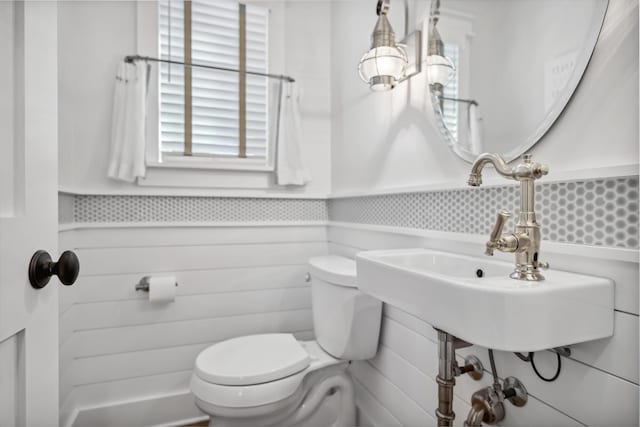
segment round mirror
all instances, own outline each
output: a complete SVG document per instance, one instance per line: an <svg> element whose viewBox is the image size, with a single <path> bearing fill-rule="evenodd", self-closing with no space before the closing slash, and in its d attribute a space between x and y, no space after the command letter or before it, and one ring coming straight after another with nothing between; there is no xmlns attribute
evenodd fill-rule
<svg viewBox="0 0 640 427"><path fill-rule="evenodd" d="M609 0L432 0L427 47L426 72L435 113L444 140L458 156L470 162L483 152L499 153L508 161L515 159L539 141L550 128L566 106L579 83L589 61L600 32Z"/></svg>

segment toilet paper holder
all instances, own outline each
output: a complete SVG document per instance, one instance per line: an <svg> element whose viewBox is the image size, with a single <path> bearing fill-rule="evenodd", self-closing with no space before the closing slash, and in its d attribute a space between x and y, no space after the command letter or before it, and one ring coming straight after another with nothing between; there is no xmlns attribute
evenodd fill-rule
<svg viewBox="0 0 640 427"><path fill-rule="evenodd" d="M140 279L140 280L135 286L135 291L140 291L149 292L150 280L151 276L145 276ZM175 285L177 288L178 284L176 281Z"/></svg>

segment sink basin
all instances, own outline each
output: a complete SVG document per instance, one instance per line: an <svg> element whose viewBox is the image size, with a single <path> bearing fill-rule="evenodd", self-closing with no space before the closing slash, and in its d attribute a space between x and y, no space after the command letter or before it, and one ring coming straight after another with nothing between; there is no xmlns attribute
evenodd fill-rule
<svg viewBox="0 0 640 427"><path fill-rule="evenodd" d="M546 280L535 282L519 281L508 277L515 267L510 263L425 249L402 249L360 252L357 256L358 286L362 291L411 314L442 330L468 342L497 350L524 352L541 350L608 337L613 334L614 305L614 282L608 279L550 269L543 272Z"/></svg>

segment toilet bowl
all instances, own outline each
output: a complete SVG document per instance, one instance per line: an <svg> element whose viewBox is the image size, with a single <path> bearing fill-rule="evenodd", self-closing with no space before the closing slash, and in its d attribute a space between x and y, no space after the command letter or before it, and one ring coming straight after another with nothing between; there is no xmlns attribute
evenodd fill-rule
<svg viewBox="0 0 640 427"><path fill-rule="evenodd" d="M198 355L191 381L191 389L198 407L210 416L210 427L283 426L345 427L355 425L355 406L353 385L346 369L351 360L365 360L374 356L377 348L381 316L381 302L359 292L356 286L355 262L335 255L309 259L312 294L312 303L316 341L299 341L290 333L261 334L235 338L212 345Z"/></svg>
<svg viewBox="0 0 640 427"><path fill-rule="evenodd" d="M290 334L264 334L233 339L225 342L227 348L234 347L242 350L245 357L237 358L238 366L228 359L216 366L221 352L211 355L206 355L206 350L196 359L196 368L191 381L191 389L196 398L196 405L203 411L213 416L211 425L253 426L260 425L295 425L294 419L287 423L287 418L306 418L300 415L294 415L313 388L315 394L328 393L338 377L345 376L344 371L348 363L334 358L322 350L316 341L298 341ZM340 394L340 406L353 407L352 390ZM249 374L238 374L234 366L254 367L253 362L261 366ZM348 425L354 415L344 417L348 420L344 425ZM281 362L273 357L278 355L282 356Z"/></svg>

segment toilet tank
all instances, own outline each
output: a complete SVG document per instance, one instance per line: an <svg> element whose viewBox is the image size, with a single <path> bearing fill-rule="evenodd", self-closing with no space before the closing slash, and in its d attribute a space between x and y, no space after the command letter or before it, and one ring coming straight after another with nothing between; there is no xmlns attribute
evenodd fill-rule
<svg viewBox="0 0 640 427"><path fill-rule="evenodd" d="M381 320L382 303L378 300L359 291L356 278L356 262L344 257L333 255L310 258L309 263L309 272L311 279L313 319L315 333L317 341L321 347L335 358L349 360L365 360L374 357L377 351Z"/></svg>

